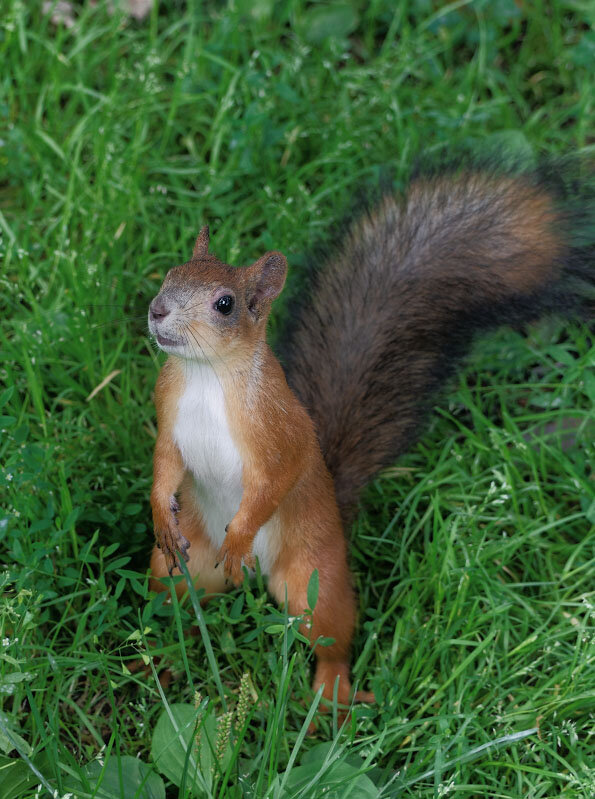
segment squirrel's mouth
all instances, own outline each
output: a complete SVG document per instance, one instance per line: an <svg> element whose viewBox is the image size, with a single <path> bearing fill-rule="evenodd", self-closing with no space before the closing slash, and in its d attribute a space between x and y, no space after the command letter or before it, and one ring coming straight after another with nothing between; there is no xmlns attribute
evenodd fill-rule
<svg viewBox="0 0 595 799"><path fill-rule="evenodd" d="M178 346L183 343L181 340L170 339L164 336L157 332L156 332L155 336L157 341L159 345L171 347L172 346Z"/></svg>

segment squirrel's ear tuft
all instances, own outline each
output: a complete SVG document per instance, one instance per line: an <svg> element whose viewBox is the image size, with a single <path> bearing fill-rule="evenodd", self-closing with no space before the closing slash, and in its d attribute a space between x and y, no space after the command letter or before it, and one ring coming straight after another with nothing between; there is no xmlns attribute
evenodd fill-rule
<svg viewBox="0 0 595 799"><path fill-rule="evenodd" d="M249 269L251 277L247 299L249 310L257 317L261 316L261 311L265 303L273 301L281 292L285 282L287 271L287 260L283 254L275 250L266 254L256 261Z"/></svg>
<svg viewBox="0 0 595 799"><path fill-rule="evenodd" d="M200 258L206 256L208 252L209 240L209 226L204 226L198 235L193 250L193 258Z"/></svg>

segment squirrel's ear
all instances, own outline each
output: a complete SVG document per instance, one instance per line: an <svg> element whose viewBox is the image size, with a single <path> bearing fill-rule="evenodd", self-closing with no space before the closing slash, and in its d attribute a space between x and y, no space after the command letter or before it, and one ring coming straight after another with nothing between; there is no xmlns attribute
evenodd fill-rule
<svg viewBox="0 0 595 799"><path fill-rule="evenodd" d="M283 254L276 251L267 253L255 262L249 269L250 275L249 288L247 297L248 307L253 316L259 317L264 304L273 300L281 293L285 282L287 271L287 260Z"/></svg>
<svg viewBox="0 0 595 799"><path fill-rule="evenodd" d="M206 256L208 252L209 240L209 226L204 226L198 235L193 250L193 258L200 258Z"/></svg>

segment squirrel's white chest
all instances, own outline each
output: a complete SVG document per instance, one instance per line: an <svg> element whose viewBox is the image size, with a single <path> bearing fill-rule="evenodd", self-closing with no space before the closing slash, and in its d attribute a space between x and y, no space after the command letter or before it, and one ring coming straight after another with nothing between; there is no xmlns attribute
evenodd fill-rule
<svg viewBox="0 0 595 799"><path fill-rule="evenodd" d="M187 363L185 367L185 388L178 401L178 411L174 429L174 438L187 468L194 476L198 484L209 490L219 492L226 496L231 496L239 504L242 491L242 462L230 432L225 409L223 390L213 369L207 365Z"/></svg>
<svg viewBox="0 0 595 799"><path fill-rule="evenodd" d="M173 432L173 437L188 471L193 475L197 501L206 531L214 545L220 548L225 538L225 527L237 513L243 493L242 475L243 467L241 456L231 435L226 413L223 389L215 372L209 365L187 362L185 366L185 386L178 402L178 410ZM259 559L262 571L266 574L272 564L271 533L275 523L272 519L257 532L252 551Z"/></svg>

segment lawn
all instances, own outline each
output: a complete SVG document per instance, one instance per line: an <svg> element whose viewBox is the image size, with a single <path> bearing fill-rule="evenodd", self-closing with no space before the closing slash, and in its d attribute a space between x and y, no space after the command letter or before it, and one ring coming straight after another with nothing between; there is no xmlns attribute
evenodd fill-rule
<svg viewBox="0 0 595 799"><path fill-rule="evenodd" d="M362 193L390 180L401 189L418 154L510 147L530 161L538 151L556 155L592 147L594 38L587 2L551 2L337 2L234 0L227 2L160 2L143 22L108 11L109 3L77 3L74 28L53 25L39 3L5 0L0 19L0 360L0 552L0 795L5 799L57 796L154 799L181 797L412 797L593 798L595 791L595 506L592 408L595 397L592 339L586 325L549 319L523 330L501 330L480 342L438 407L422 441L368 487L349 535L359 598L359 624L352 657L354 681L375 691L377 704L357 706L343 730L332 712L320 718L315 735L306 735L312 711L311 654L258 577L200 610L195 594L179 606L149 593L146 574L153 533L150 518L151 457L156 431L152 392L162 357L147 336L146 310L168 268L189 258L198 227L210 224L212 251L228 263L248 264L269 249L281 249L290 260L290 290L299 286L309 251L329 239L334 225ZM281 337L287 308L282 295L276 305L270 339ZM184 635L196 623L203 635Z"/></svg>

